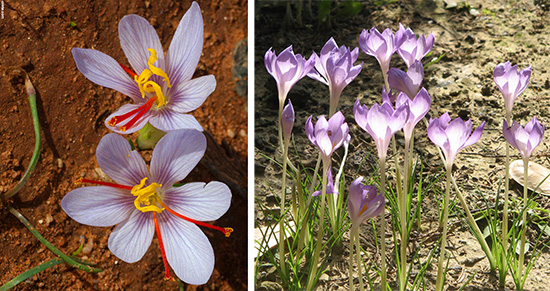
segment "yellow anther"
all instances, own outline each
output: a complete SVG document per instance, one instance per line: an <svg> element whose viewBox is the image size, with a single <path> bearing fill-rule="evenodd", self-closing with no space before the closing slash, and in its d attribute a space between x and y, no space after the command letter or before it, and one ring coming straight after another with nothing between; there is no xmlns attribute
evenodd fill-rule
<svg viewBox="0 0 550 291"><path fill-rule="evenodd" d="M359 211L359 216L361 216L368 208L368 203L366 203L362 208L360 212Z"/></svg>
<svg viewBox="0 0 550 291"><path fill-rule="evenodd" d="M154 49L148 48L151 55L148 60L148 64L149 68L143 70L139 76L134 76L134 79L138 85L142 98L145 98L145 93L154 93L157 97L157 108L159 108L164 105L165 105L166 101L161 88L158 84L153 81L148 80L154 75L152 74L157 75L163 78L163 81L167 83L167 87L170 88L171 86L169 79L167 75L163 70L159 68L154 66L154 64L157 60L157 54Z"/></svg>
<svg viewBox="0 0 550 291"><path fill-rule="evenodd" d="M156 62L157 58L157 54L155 50L150 48L148 49L151 54L151 55L148 60L148 64L151 71L156 75L163 77L163 81L167 83L168 88L172 87L171 86L169 79L166 73L161 69L154 66L154 62Z"/></svg>
<svg viewBox="0 0 550 291"><path fill-rule="evenodd" d="M134 202L135 207L139 210L143 212L154 211L160 213L166 208L161 208L157 206L157 200L160 200L156 191L156 188L162 187L162 185L155 183L153 183L147 187L143 188L147 179L147 176L140 181L140 183L132 188L131 192L136 198Z"/></svg>
<svg viewBox="0 0 550 291"><path fill-rule="evenodd" d="M227 227L225 228L224 229L224 233L226 237L230 237L231 233L234 231L233 228Z"/></svg>

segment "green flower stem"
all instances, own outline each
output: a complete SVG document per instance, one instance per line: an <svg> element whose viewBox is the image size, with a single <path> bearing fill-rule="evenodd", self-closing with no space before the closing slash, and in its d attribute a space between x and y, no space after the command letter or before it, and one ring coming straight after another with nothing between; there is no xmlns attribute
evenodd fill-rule
<svg viewBox="0 0 550 291"><path fill-rule="evenodd" d="M451 172L452 168L452 164L447 166L446 172L447 172L446 182L446 186L444 198L443 207L444 214L442 224L443 228L443 232L441 240L440 253L438 264L438 273L436 283L436 290L439 291L443 290L443 284L445 280L444 264L445 260L445 254L446 240L448 228L447 226L449 211L448 207L449 201L449 197L451 185L450 183L452 179Z"/></svg>
<svg viewBox="0 0 550 291"><path fill-rule="evenodd" d="M462 206L466 214L467 218L477 237L481 238L479 242L487 257L489 261L491 269L495 270L494 269L496 266L496 261L481 231L469 209L465 199L457 185L453 176L452 181L456 192Z"/></svg>
<svg viewBox="0 0 550 291"><path fill-rule="evenodd" d="M528 274L523 274L524 257L526 240L527 220L527 215L526 217L527 212L528 192L527 188L528 168L529 159L524 157L523 161L524 169L524 188L523 203L521 236L520 251L518 265L518 270L517 274L521 277ZM522 290L522 286L519 286L518 289Z"/></svg>
<svg viewBox="0 0 550 291"><path fill-rule="evenodd" d="M359 281L360 291L364 291L363 282L362 267L361 269L362 264L361 255L360 241L359 236L359 227L358 225L355 229L354 236L355 246L356 252L356 256L358 272Z"/></svg>
<svg viewBox="0 0 550 291"><path fill-rule="evenodd" d="M312 263L312 270L309 274L306 290L310 291L313 290L315 280L318 266L318 262L321 249L323 242L322 240L324 231L324 222L326 199L327 173L328 171L329 162L323 162L322 190L320 200L321 198L320 213L316 243L316 246L314 252Z"/></svg>
<svg viewBox="0 0 550 291"><path fill-rule="evenodd" d="M503 217L501 237L502 245L501 263L499 267L500 283L504 286L505 284L508 265L507 264L508 240L508 218L509 182L510 178L509 174L510 158L510 153L508 144L506 141L505 145L506 149L505 168L505 179L504 196ZM511 124L511 113L506 112L506 118L507 124Z"/></svg>
<svg viewBox="0 0 550 291"><path fill-rule="evenodd" d="M26 280L34 275L39 273L49 268L59 264L64 263L64 260L63 260L59 258L54 258L22 273L11 280L5 283L4 285L0 286L0 291L6 291L14 287L20 283Z"/></svg>
<svg viewBox="0 0 550 291"><path fill-rule="evenodd" d="M40 130L40 126L38 117L38 113L36 103L36 93L34 87L31 82L29 78L25 72L25 86L27 90L29 103L31 110L34 128L35 134L35 144L34 151L32 156L28 167L23 176L20 180L14 187L4 194L4 198L9 198L19 192L29 179L37 164L39 159L41 145Z"/></svg>
<svg viewBox="0 0 550 291"><path fill-rule="evenodd" d="M287 164L287 154L289 141L284 141L283 152L283 165L282 180L281 203L280 209L279 228L279 256L281 269L281 273L284 274L286 273L286 265L284 251L285 245L284 241L285 239L284 235L285 221L284 216L285 218L285 211L286 189L286 180L287 172L286 174Z"/></svg>
<svg viewBox="0 0 550 291"><path fill-rule="evenodd" d="M32 234L43 244L51 251L65 261L65 262L74 267L87 272L97 273L103 271L100 269L91 267L76 261L70 257L66 255L54 246L42 236L26 218L14 208L8 205L8 210L23 223Z"/></svg>
<svg viewBox="0 0 550 291"><path fill-rule="evenodd" d="M349 268L349 290L355 290L353 280L353 268L354 248L354 242L355 238L354 234L356 226L352 224L352 226L350 229L350 243Z"/></svg>
<svg viewBox="0 0 550 291"><path fill-rule="evenodd" d="M404 174L402 195L399 199L399 208L401 231L401 238L400 257L401 265L400 267L401 271L399 275L399 282L400 290L403 291L406 289L406 270L407 256L406 251L408 242L407 233L408 228L407 225L407 198L408 192L409 174L409 159L410 153L409 148L410 140L405 140L404 159Z"/></svg>
<svg viewBox="0 0 550 291"><path fill-rule="evenodd" d="M386 291L387 273L385 260L386 260L385 229L386 229L385 212L385 206L381 214L380 235L381 257L381 287L382 291ZM385 180L386 162L386 157L380 157L380 180L381 186L380 191L385 198L385 192L386 184Z"/></svg>

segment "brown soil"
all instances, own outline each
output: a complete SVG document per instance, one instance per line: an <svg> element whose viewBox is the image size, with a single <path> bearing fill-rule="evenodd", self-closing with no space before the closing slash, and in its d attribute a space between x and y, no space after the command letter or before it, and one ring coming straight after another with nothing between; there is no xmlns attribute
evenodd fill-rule
<svg viewBox="0 0 550 291"><path fill-rule="evenodd" d="M20 79L4 74L10 67L22 67L27 71L37 90L39 114L42 131L42 147L40 160L30 180L18 195L8 201L34 224L43 236L67 254L77 249L82 237L87 242L93 239L93 249L84 256L105 271L96 275L77 270L67 265L59 265L37 275L19 285L16 290L174 290L178 283L163 281L164 268L156 239L142 260L133 264L127 264L117 259L106 247L111 228L101 228L82 225L67 217L59 205L62 197L76 187L73 182L80 177L97 178L95 156L95 149L101 138L109 132L103 124L105 117L130 99L113 90L93 84L77 70L70 51L74 47L93 48L106 53L124 64L128 65L118 40L118 22L125 15L134 13L143 16L151 22L157 31L166 51L180 19L190 6L191 1L84 1L15 1L3 0L4 9L0 23L0 70L3 74L0 83L0 132L0 193L7 191L20 179L29 162L34 146L34 134L28 101ZM205 229L211 241L216 255L215 270L209 282L202 286L185 286L186 290L247 290L247 257L246 184L247 128L246 95L242 96L242 83L246 81L246 62L241 59L234 62L234 54L246 55L247 21L247 0L211 1L199 1L205 24L205 40L203 54L195 76L210 74L216 75L217 88L201 107L193 113L205 129L214 137L208 148L205 160L193 171L185 181L205 181L220 180L230 184L233 194L231 209L215 224L234 227L235 231L229 239ZM0 205L0 285L19 274L55 256L36 240L16 218Z"/></svg>
<svg viewBox="0 0 550 291"><path fill-rule="evenodd" d="M286 5L266 1L256 6L255 97L256 106L255 135L256 182L255 189L257 201L277 213L281 181L281 166L262 155L277 158L277 90L274 79L266 72L263 62L264 53L271 47L278 53L292 44L295 52L310 57L312 49L318 53L329 38L333 37L339 45L358 47L358 37L362 30L375 26L381 31L386 28L396 31L399 22L412 28L416 34L434 32L435 40L432 57L426 58L424 63L444 53L445 57L425 70L424 85L432 97L432 104L428 116L438 117L447 110L455 118L471 119L476 127L483 121L487 122L483 136L477 144L463 150L457 157L455 175L473 211L483 206L481 194L493 204L500 183L504 176L504 141L501 131L504 114L504 101L492 78L493 70L498 63L510 61L522 68L533 65L530 85L514 104L514 119L523 125L535 115L545 124L549 124L549 37L550 20L547 1L430 1L414 0L388 4L383 1L365 1L362 12L353 17L332 17L330 27L316 20L317 6L313 7L313 17L309 15L306 7L303 13L304 25L300 27L285 21ZM346 169L346 188L356 175L375 176L377 163L375 146L370 137L357 127L353 118L352 108L356 98L368 106L381 102L380 95L383 80L377 60L361 52L358 62L365 62L361 74L343 91L339 107L346 117L352 138ZM448 290L457 290L473 275L466 290L498 290L498 282L494 275L489 274L489 266L478 243L461 221L453 216L448 251L451 257L447 279ZM296 147L291 158L307 167L315 168L318 152L305 136L304 123L310 115L317 116L328 113L329 102L327 86L306 77L294 86L288 95L296 111L296 121L293 133ZM431 191L424 194L425 199L422 208L423 227L411 240L411 251L423 243L420 260L424 262L430 250L437 247L438 232L428 230L437 228L440 195ZM435 175L443 174L436 148L426 137L424 124L418 124L416 131L416 154L424 158L426 175L433 180ZM333 258L327 272L321 278L319 288L325 290L346 290L348 285L346 248L343 258ZM549 278L547 268L550 256L545 248L535 264L525 284L525 290L548 290ZM269 265L263 265L258 272L257 285L269 290L277 276ZM361 230L362 244L372 258L377 256L371 227L364 225ZM547 136L535 152L532 160L549 167ZM426 276L427 290L433 290L437 273L435 259ZM256 208L256 223L260 226L268 225L274 220ZM550 200L545 196L538 196L534 200L545 210L550 209ZM512 182L511 199L517 199L522 188ZM390 261L389 280L395 282L396 269L394 261ZM541 231L533 225L530 229L532 250L536 236ZM395 55L391 65L404 69L403 62ZM342 154L342 150L335 155L333 167L337 170ZM445 3L457 2L458 7L445 9ZM515 289L509 274L506 289ZM358 174L357 171L364 157L366 162ZM391 236L391 231L387 228L388 247ZM395 182L388 173L390 185ZM542 214L544 220L550 220L547 214ZM437 187L443 188L443 178ZM371 273L371 279L380 277Z"/></svg>

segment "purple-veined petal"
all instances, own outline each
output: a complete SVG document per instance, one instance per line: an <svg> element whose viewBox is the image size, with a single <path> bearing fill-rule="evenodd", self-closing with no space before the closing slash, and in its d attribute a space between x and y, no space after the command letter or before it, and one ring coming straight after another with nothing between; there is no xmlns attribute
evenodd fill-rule
<svg viewBox="0 0 550 291"><path fill-rule="evenodd" d="M116 90L136 100L141 98L141 94L135 81L125 72L117 61L111 57L99 51L91 49L73 48L72 53L78 70L88 79L96 84Z"/></svg>
<svg viewBox="0 0 550 291"><path fill-rule="evenodd" d="M135 208L133 203L134 199L129 190L103 186L89 186L72 190L68 194L64 196L61 202L62 207L69 217L82 224L101 227L111 226L128 219L130 215Z"/></svg>
<svg viewBox="0 0 550 291"><path fill-rule="evenodd" d="M105 173L108 176L117 183L122 185L133 186L137 185L143 178L148 177L148 170L144 160L137 151L132 151L129 142L123 137L114 133L110 133L103 137L98 146L96 152L96 158L99 166Z"/></svg>
<svg viewBox="0 0 550 291"><path fill-rule="evenodd" d="M169 132L162 138L158 142L153 151L150 168L152 181L156 182L163 185L163 189L167 189L177 182L185 178L189 173L198 163L204 154L206 149L206 139L201 132L194 130L178 130Z"/></svg>
<svg viewBox="0 0 550 291"><path fill-rule="evenodd" d="M170 100L169 101L171 110L181 113L186 113L194 110L203 104L206 99L216 88L216 78L212 75L205 76L202 76L188 81L184 81L174 84L173 86L169 91Z"/></svg>
<svg viewBox="0 0 550 291"><path fill-rule="evenodd" d="M212 247L206 236L198 226L177 217L166 211L158 215L159 226L166 252L166 257L169 264L180 279L189 284L197 285L204 284L208 281L213 271L215 259Z"/></svg>
<svg viewBox="0 0 550 291"><path fill-rule="evenodd" d="M168 207L181 214L192 219L200 221L214 221L226 213L230 206L231 200L231 192L228 186L220 182L214 181L207 184L200 182L186 184L180 187L172 187L165 192L163 201Z"/></svg>
<svg viewBox="0 0 550 291"><path fill-rule="evenodd" d="M143 105L139 103L137 104L126 104L122 106L115 112L108 116L104 122L107 128L117 133L122 134L130 134L135 132L139 130L144 127L152 116L152 111L155 109L152 109L147 112L132 126L125 131L121 131L120 127L126 124L132 120L133 116L126 119L118 123L114 126L109 125L109 121L116 116L120 116L136 109ZM139 98L139 102L143 102L144 99Z"/></svg>
<svg viewBox="0 0 550 291"><path fill-rule="evenodd" d="M163 109L165 110L159 110L149 119L149 123L154 126L154 127L166 132L170 131L187 129L192 130L203 131L202 127L193 115L189 114L185 114L176 112L168 108Z"/></svg>
<svg viewBox="0 0 550 291"><path fill-rule="evenodd" d="M155 66L165 71L164 52L157 33L151 24L144 18L134 14L124 16L120 21L118 27L120 42L121 46L129 62L137 75L140 75L144 70L149 68L148 60L151 54L147 49L154 49L157 54L157 61L155 62Z"/></svg>
<svg viewBox="0 0 550 291"><path fill-rule="evenodd" d="M127 221L120 223L113 231L109 237L108 242L109 248L113 254L122 260L128 263L133 263L139 261L143 256L151 244L154 233L153 213L149 212L144 213L136 209L135 209Z"/></svg>
<svg viewBox="0 0 550 291"><path fill-rule="evenodd" d="M174 35L166 56L166 72L169 77L172 84L176 84L180 82L190 80L197 66L202 52L203 44L203 18L198 4L194 1L189 9L182 18Z"/></svg>

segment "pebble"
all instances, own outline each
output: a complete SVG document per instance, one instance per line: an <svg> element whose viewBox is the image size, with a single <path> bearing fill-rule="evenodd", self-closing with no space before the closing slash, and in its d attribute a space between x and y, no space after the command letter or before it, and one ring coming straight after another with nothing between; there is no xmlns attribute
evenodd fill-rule
<svg viewBox="0 0 550 291"><path fill-rule="evenodd" d="M82 253L86 255L91 253L91 250L92 252L94 241L93 243L93 238L90 238L87 243L86 243L82 249Z"/></svg>
<svg viewBox="0 0 550 291"><path fill-rule="evenodd" d="M245 137L246 135L246 131L243 129L241 129L239 133L241 135L239 136Z"/></svg>
<svg viewBox="0 0 550 291"><path fill-rule="evenodd" d="M60 169L64 168L63 167L63 163L62 159L58 158L57 161L57 167Z"/></svg>
<svg viewBox="0 0 550 291"><path fill-rule="evenodd" d="M228 137L230 138L234 138L235 136L235 132L233 130L229 129L228 128L227 133Z"/></svg>

